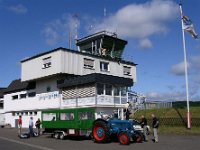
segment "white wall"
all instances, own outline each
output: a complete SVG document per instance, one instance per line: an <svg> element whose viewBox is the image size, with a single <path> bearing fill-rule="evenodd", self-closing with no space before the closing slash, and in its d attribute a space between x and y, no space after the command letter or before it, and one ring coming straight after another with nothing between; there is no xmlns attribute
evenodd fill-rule
<svg viewBox="0 0 200 150"><path fill-rule="evenodd" d="M62 52L65 56L63 57L64 61L64 70L62 70L66 73L80 75L84 75L94 73L100 73L105 74L122 77L126 78L130 78L134 80L135 83L136 81L136 66L127 64L110 61L104 59L91 57L92 56L87 56L79 54L77 54L66 52ZM95 67L94 69L90 69L84 68L84 58L91 59L95 61ZM103 71L100 70L100 61L107 62L109 63L109 68L111 69L107 72ZM123 70L123 66L131 67L131 74L130 76L124 75Z"/></svg>
<svg viewBox="0 0 200 150"><path fill-rule="evenodd" d="M13 94L14 95L18 95L26 93L26 91L20 91L22 92L18 92L10 94L6 94L4 97L4 108L5 112L15 111L32 110L48 109L55 108L59 108L60 106L60 99L62 98L59 92L54 92L37 94L35 97L29 97L21 99L20 98L15 100L12 99ZM58 95L56 96L53 94L58 94Z"/></svg>
<svg viewBox="0 0 200 150"><path fill-rule="evenodd" d="M22 115L22 128L28 128L29 126L29 120L31 116L33 117L34 127L35 129L35 123L39 117L41 120L41 111L37 111L37 115ZM14 117L12 113L6 113L5 116L5 122L6 124L10 124L11 126L11 127L15 128L16 127L16 123L15 123L19 117L20 116L15 113ZM27 131L29 130L25 131L23 132L29 132Z"/></svg>
<svg viewBox="0 0 200 150"><path fill-rule="evenodd" d="M68 51L58 50L36 58L23 62L22 63L22 71L21 80L24 81L34 80L36 79L45 77L56 74L65 73L77 75L84 75L94 73L99 73L111 75L116 76L133 79L134 82L136 82L136 66L105 60L101 58L96 58L91 56L87 56L83 54L70 52ZM94 69L90 69L84 68L84 58L86 58L91 59L95 61L95 67ZM100 61L109 62L110 69L109 72L104 72L100 70ZM43 68L43 59L49 57L51 57L51 67L45 69L41 69ZM131 75L128 76L123 74L123 66L126 66L131 67Z"/></svg>
<svg viewBox="0 0 200 150"><path fill-rule="evenodd" d="M26 61L21 64L21 79L22 81L26 81L40 78L55 74L60 73L61 71L61 51L56 51L33 59ZM51 57L51 67L43 69L43 59L49 57Z"/></svg>
<svg viewBox="0 0 200 150"><path fill-rule="evenodd" d="M59 91L59 89L57 87L57 78L46 78L48 79L38 80L36 82L36 87L35 92L38 94L42 93L46 93L47 91L47 87L50 87L51 89L51 91Z"/></svg>

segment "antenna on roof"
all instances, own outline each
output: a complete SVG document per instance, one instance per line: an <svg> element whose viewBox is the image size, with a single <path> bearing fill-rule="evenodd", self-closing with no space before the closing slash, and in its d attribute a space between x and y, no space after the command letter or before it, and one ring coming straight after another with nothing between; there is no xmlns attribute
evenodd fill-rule
<svg viewBox="0 0 200 150"><path fill-rule="evenodd" d="M69 49L71 49L72 45L73 39L75 39L75 42L78 38L78 30L80 23L79 18L79 14L75 13L76 14L72 14L70 17L69 24Z"/></svg>
<svg viewBox="0 0 200 150"><path fill-rule="evenodd" d="M104 17L108 16L107 15L107 11L105 6L104 8Z"/></svg>

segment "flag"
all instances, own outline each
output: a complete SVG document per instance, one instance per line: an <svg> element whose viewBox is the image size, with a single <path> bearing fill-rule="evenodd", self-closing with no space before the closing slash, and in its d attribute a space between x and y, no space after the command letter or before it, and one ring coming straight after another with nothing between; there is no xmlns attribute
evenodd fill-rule
<svg viewBox="0 0 200 150"><path fill-rule="evenodd" d="M194 26L192 22L187 16L183 16L182 20L183 18L183 30L184 30L191 34L193 38L198 39L198 36L194 29Z"/></svg>

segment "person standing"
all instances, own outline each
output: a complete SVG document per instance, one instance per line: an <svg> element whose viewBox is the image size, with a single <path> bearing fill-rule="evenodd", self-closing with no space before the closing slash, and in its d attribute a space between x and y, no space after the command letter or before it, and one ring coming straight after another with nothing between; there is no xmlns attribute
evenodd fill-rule
<svg viewBox="0 0 200 150"><path fill-rule="evenodd" d="M33 117L31 115L29 122L29 131L30 137L33 136L31 137L35 136L33 134Z"/></svg>
<svg viewBox="0 0 200 150"><path fill-rule="evenodd" d="M35 124L35 127L36 125L38 135L40 135L40 130L41 122L39 118L38 119Z"/></svg>
<svg viewBox="0 0 200 150"><path fill-rule="evenodd" d="M18 123L18 136L20 136L22 132L22 116L19 116Z"/></svg>
<svg viewBox="0 0 200 150"><path fill-rule="evenodd" d="M153 140L156 144L158 141L158 132L159 122L157 118L153 113L152 116L152 120L153 118L152 122L153 134L154 138Z"/></svg>
<svg viewBox="0 0 200 150"><path fill-rule="evenodd" d="M146 143L148 141L147 130L147 120L144 116L143 114L141 117L142 119L140 123L142 128L143 128L144 140Z"/></svg>

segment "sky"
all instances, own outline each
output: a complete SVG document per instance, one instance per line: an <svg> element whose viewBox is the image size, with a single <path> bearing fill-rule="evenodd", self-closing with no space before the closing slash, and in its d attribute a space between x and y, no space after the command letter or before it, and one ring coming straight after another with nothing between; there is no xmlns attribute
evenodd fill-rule
<svg viewBox="0 0 200 150"><path fill-rule="evenodd" d="M70 30L73 38L80 38L98 31L105 30L117 33L118 37L127 40L128 42L123 55L124 59L131 61L137 64L137 81L131 89L146 96L147 100L166 101L181 101L186 99L185 86L183 47L181 21L179 6L181 1L184 15L188 16L192 21L196 32L200 34L200 17L199 13L200 7L200 0L194 0L122 0L61 0L0 0L0 87L6 87L10 84L12 80L19 79L21 75L20 61L28 57L60 47L64 47L69 48L69 32ZM200 101L200 40L195 40L190 34L185 32L186 50L187 50L189 93L189 99L192 101ZM77 50L73 39L71 48Z"/></svg>

